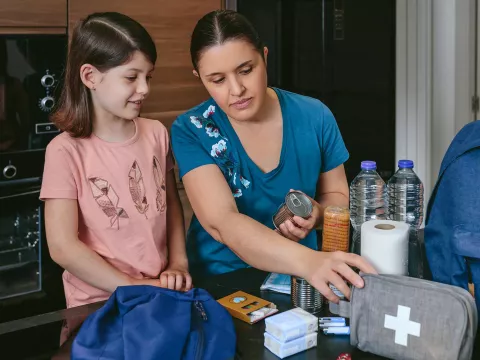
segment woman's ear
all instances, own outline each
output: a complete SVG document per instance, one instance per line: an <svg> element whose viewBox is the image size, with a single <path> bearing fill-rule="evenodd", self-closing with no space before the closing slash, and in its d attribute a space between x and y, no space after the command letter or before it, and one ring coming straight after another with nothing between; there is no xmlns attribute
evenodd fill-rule
<svg viewBox="0 0 480 360"><path fill-rule="evenodd" d="M263 52L265 64L267 64L268 50L268 48L266 47L264 47Z"/></svg>
<svg viewBox="0 0 480 360"><path fill-rule="evenodd" d="M101 80L100 76L101 74L93 65L89 64L85 64L81 66L80 71L80 77L84 85L88 88L95 91L96 87Z"/></svg>
<svg viewBox="0 0 480 360"><path fill-rule="evenodd" d="M192 72L194 76L196 76L197 78L201 78L200 77L197 71L195 70L192 71Z"/></svg>

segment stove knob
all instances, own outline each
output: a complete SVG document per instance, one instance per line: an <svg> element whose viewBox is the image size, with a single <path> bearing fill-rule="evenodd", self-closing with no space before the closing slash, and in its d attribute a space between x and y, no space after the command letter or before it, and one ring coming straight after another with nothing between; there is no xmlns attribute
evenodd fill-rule
<svg viewBox="0 0 480 360"><path fill-rule="evenodd" d="M16 176L17 172L17 170L15 166L11 165L7 165L3 170L3 174L5 178L10 179L14 178Z"/></svg>
<svg viewBox="0 0 480 360"><path fill-rule="evenodd" d="M52 87L55 83L55 79L53 75L50 75L48 70L47 70L45 75L41 78L41 82L42 86L48 89L48 88Z"/></svg>
<svg viewBox="0 0 480 360"><path fill-rule="evenodd" d="M39 101L39 106L42 111L47 112L51 111L55 104L55 100L53 97L49 96L45 96L44 98Z"/></svg>

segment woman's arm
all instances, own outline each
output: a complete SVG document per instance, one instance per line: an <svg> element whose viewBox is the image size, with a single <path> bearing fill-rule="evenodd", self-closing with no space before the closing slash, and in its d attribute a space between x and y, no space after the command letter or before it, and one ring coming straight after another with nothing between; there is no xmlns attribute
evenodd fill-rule
<svg viewBox="0 0 480 360"><path fill-rule="evenodd" d="M160 281L162 286L177 290L183 289L188 291L192 286L192 279L188 272L188 260L186 254L184 220L181 202L178 194L174 172L173 168L167 173L166 184L167 206L167 229L168 251L168 267L160 276Z"/></svg>
<svg viewBox="0 0 480 360"><path fill-rule="evenodd" d="M363 280L348 265L354 266L364 272L376 272L363 258L356 255L339 252L331 253L318 252L286 239L269 228L247 216L239 213L230 189L222 174L216 165L205 165L196 168L187 173L183 178L184 185L193 209L204 229L216 240L226 245L248 264L262 270L300 276L306 279L331 301L339 301L328 286L328 282L334 285L348 297L351 290L343 280L342 276L357 287L363 287Z"/></svg>
<svg viewBox="0 0 480 360"><path fill-rule="evenodd" d="M109 292L113 292L118 286L147 284L149 285L160 286L160 281L151 279L141 280L134 279L113 267L94 251L89 248L82 242L78 238L78 204L77 200L69 199L47 199L45 203L45 218L47 241L50 254L53 260L69 272L83 281L99 289Z"/></svg>

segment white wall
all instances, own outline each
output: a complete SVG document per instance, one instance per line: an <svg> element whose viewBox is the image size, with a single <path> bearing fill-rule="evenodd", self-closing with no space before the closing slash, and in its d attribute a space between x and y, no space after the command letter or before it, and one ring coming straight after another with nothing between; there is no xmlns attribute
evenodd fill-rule
<svg viewBox="0 0 480 360"><path fill-rule="evenodd" d="M396 57L396 162L400 159L409 159L415 162L415 171L422 181L425 188L426 204L432 189L431 160L431 149L432 85L432 14L431 9L433 0L397 0L397 23L396 28L397 32Z"/></svg>
<svg viewBox="0 0 480 360"><path fill-rule="evenodd" d="M425 204L427 203L437 178L441 162L449 145L457 132L466 124L474 119L471 107L471 100L474 90L474 0L397 0L397 28L396 143L396 159L407 158L415 160L417 173L425 185Z"/></svg>
<svg viewBox="0 0 480 360"><path fill-rule="evenodd" d="M432 174L436 178L444 155L455 134L467 123L474 120L471 104L474 85L474 27L474 0L434 0L432 9L433 17L433 31L432 96Z"/></svg>

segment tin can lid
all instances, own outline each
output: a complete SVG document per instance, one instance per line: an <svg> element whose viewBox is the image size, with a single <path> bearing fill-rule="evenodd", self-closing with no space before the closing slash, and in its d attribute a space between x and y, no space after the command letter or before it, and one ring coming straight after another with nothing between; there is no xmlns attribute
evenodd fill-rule
<svg viewBox="0 0 480 360"><path fill-rule="evenodd" d="M303 218L307 218L312 213L313 207L312 203L308 197L304 194L300 192L294 191L287 194L285 199L285 203L289 210L295 215Z"/></svg>

